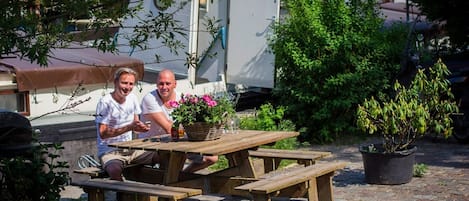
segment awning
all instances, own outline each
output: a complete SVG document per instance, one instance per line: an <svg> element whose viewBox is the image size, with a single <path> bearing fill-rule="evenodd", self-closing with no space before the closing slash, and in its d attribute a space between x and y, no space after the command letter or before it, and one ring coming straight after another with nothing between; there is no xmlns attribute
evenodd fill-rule
<svg viewBox="0 0 469 201"><path fill-rule="evenodd" d="M137 71L139 75L138 80L143 79L144 63L140 60L125 56L121 56L110 53L102 53L93 48L83 48L79 49L52 49L48 61L48 66L41 66L26 59L12 58L6 58L0 59L0 65L10 68L9 72L13 72L16 76L17 87L19 91L24 91L65 86L69 86L81 84L89 84L112 83L114 71L121 67L128 67Z"/></svg>

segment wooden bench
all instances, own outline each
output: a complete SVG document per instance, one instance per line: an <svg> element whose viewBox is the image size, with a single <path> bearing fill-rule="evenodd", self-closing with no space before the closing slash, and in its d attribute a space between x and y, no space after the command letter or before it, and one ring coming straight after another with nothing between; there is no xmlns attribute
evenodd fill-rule
<svg viewBox="0 0 469 201"><path fill-rule="evenodd" d="M72 171L75 173L80 174L84 174L88 175L92 178L107 178L109 177L105 171L105 170L100 167L85 167L87 168L76 169ZM135 164L128 164L124 166L124 174L128 169L137 168L141 168L147 165Z"/></svg>
<svg viewBox="0 0 469 201"><path fill-rule="evenodd" d="M336 170L344 168L347 163L341 162L329 162L331 163L318 164L307 166L298 166L289 170L287 169L283 171L275 171L266 175L259 180L235 187L235 190L248 191L254 201L270 201L272 197L306 197L310 201L333 201L333 193L332 178Z"/></svg>
<svg viewBox="0 0 469 201"><path fill-rule="evenodd" d="M101 168L95 167L85 167L87 168L77 169L73 170L74 173L80 174L84 174L88 175L92 178L102 178L107 177L107 175L105 171Z"/></svg>
<svg viewBox="0 0 469 201"><path fill-rule="evenodd" d="M177 187L167 186L155 184L150 184L138 182L128 181L121 181L111 180L103 178L94 178L89 180L73 182L70 184L82 187L87 194L88 192L88 201L105 201L104 192L105 190L118 192L122 193L119 197L121 201L128 201L133 200L144 201L152 200L150 201L163 200L180 200L188 197L202 194L202 189L196 189Z"/></svg>
<svg viewBox="0 0 469 201"><path fill-rule="evenodd" d="M249 153L250 157L262 158L264 162L264 169L265 173L278 169L281 161L285 159L288 160L296 160L298 164L301 164L305 166L309 166L315 164L315 161L331 155L331 152L310 151L296 150L292 150L270 149L260 148L256 150L250 150Z"/></svg>

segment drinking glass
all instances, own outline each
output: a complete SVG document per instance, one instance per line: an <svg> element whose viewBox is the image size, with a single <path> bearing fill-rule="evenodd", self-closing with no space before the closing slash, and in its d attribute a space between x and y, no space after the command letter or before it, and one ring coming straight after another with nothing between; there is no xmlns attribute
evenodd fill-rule
<svg viewBox="0 0 469 201"><path fill-rule="evenodd" d="M239 126L240 120L236 115L234 116L233 116L229 118L228 117L227 126L227 132L233 134L237 134L239 129Z"/></svg>

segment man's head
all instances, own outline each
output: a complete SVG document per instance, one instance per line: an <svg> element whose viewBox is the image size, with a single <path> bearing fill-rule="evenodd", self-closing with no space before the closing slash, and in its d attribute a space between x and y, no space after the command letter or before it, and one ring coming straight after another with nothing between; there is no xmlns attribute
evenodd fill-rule
<svg viewBox="0 0 469 201"><path fill-rule="evenodd" d="M115 72L114 79L114 93L117 97L124 98L131 92L135 84L137 76L137 72L132 69L128 68L120 68Z"/></svg>
<svg viewBox="0 0 469 201"><path fill-rule="evenodd" d="M174 89L176 88L176 81L174 73L171 70L167 69L163 69L163 70L159 72L156 82L158 92L161 98L164 101L170 100L174 93Z"/></svg>

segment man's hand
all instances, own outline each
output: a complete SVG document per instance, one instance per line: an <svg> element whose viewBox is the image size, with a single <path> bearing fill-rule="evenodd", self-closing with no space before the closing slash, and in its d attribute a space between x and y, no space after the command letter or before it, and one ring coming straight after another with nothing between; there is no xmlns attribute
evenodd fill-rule
<svg viewBox="0 0 469 201"><path fill-rule="evenodd" d="M142 122L137 120L132 123L133 125L133 130L137 132L145 132L150 130L150 126L148 123L148 125Z"/></svg>

